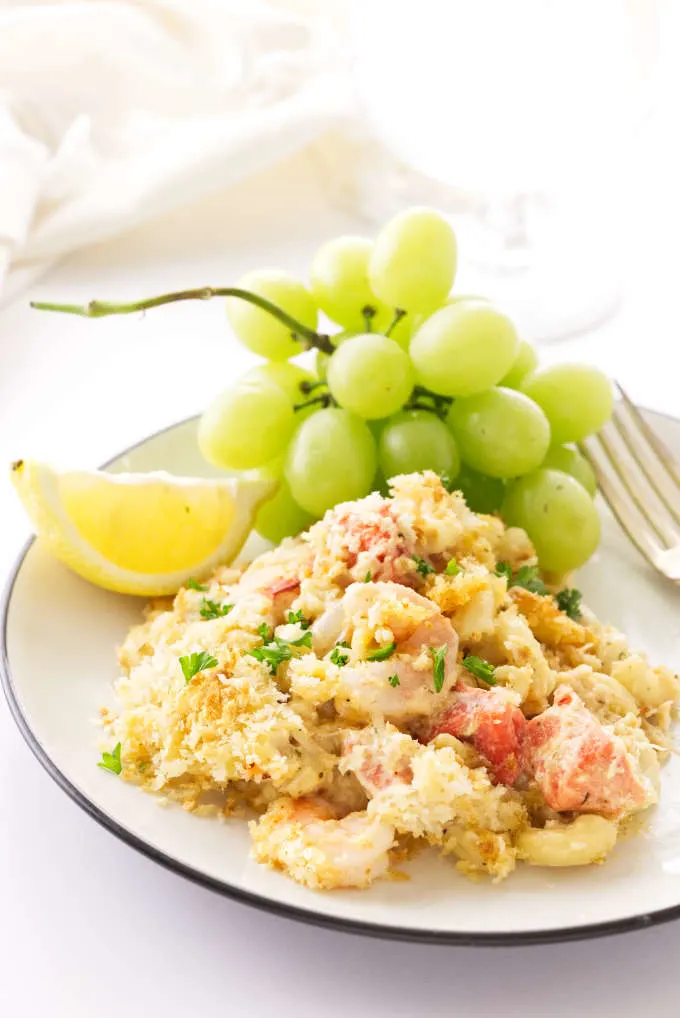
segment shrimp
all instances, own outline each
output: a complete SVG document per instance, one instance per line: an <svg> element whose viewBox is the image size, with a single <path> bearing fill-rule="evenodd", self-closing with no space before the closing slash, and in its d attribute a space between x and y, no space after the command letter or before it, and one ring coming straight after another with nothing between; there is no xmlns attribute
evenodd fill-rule
<svg viewBox="0 0 680 1018"><path fill-rule="evenodd" d="M313 889L364 888L386 873L390 864L389 852L394 843L394 828L377 817L370 816L365 812L353 812L339 819L330 804L318 796L294 799L286 798L277 800L259 820L249 825L253 840L253 857L259 862L284 871L298 882Z"/></svg>
<svg viewBox="0 0 680 1018"><path fill-rule="evenodd" d="M553 706L527 723L523 747L524 770L538 783L548 805L556 811L574 811L597 814L615 819L656 802L657 794L652 781L644 773L637 759L629 753L622 738L600 723L571 688L563 684L556 690Z"/></svg>
<svg viewBox="0 0 680 1018"><path fill-rule="evenodd" d="M486 690L459 685L450 701L434 723L428 734L428 741L443 733L466 740L470 740L475 748L488 762L490 772L496 781L512 786L521 774L521 748L527 722L512 693L500 688Z"/></svg>
<svg viewBox="0 0 680 1018"><path fill-rule="evenodd" d="M288 610L299 594L302 576L308 571L311 559L310 550L300 542L291 542L259 556L244 572L234 590L236 602L242 597L259 598L262 603L261 612L264 621L272 625L279 625L284 621Z"/></svg>
<svg viewBox="0 0 680 1018"><path fill-rule="evenodd" d="M452 689L455 681L458 638L451 624L431 601L403 585L389 582L351 584L341 600L330 607L330 618L321 616L313 628L313 645L317 651L334 641L351 642L347 663L339 671L334 705L340 715L355 720L385 718L399 724L429 716ZM436 651L442 659L443 673L435 686L434 669ZM394 644L394 648L384 660L371 659L371 655Z"/></svg>

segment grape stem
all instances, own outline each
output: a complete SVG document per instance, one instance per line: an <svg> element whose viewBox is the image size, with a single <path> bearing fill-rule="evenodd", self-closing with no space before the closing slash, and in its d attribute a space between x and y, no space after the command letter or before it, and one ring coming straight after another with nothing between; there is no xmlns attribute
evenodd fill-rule
<svg viewBox="0 0 680 1018"><path fill-rule="evenodd" d="M321 405L324 407L335 406L336 404L330 393L325 393L302 403L294 405L292 409L296 412L315 405Z"/></svg>
<svg viewBox="0 0 680 1018"><path fill-rule="evenodd" d="M84 305L31 302L31 307L40 310L63 312L89 318L97 318L111 315L141 312L169 303L188 300L208 300L215 297L233 297L244 300L260 308L275 317L294 334L296 339L306 348L314 347L330 355L335 349L327 335L320 334L301 323L275 304L255 293L236 287L204 287L195 289L174 292L129 303L119 303L93 300Z"/></svg>
<svg viewBox="0 0 680 1018"><path fill-rule="evenodd" d="M390 337L392 332L401 320L403 318L406 316L407 312L403 309L397 308L394 313L394 317L385 332L386 337Z"/></svg>
<svg viewBox="0 0 680 1018"><path fill-rule="evenodd" d="M371 334L372 330L372 321L376 313L376 309L369 305L367 305L362 308L362 315L364 319L366 332Z"/></svg>
<svg viewBox="0 0 680 1018"><path fill-rule="evenodd" d="M412 391L412 398L404 407L404 409L416 409L425 410L436 414L442 418L445 418L449 408L453 402L453 398L435 393L423 386L415 385ZM424 402L421 400L430 400L432 403Z"/></svg>
<svg viewBox="0 0 680 1018"><path fill-rule="evenodd" d="M320 387L327 387L327 382L322 380L315 381L304 381L299 384L299 388L304 394L308 395Z"/></svg>

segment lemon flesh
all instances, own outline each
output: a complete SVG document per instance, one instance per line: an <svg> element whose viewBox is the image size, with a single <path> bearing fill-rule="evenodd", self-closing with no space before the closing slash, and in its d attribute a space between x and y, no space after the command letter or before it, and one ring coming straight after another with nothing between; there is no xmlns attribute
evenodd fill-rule
<svg viewBox="0 0 680 1018"><path fill-rule="evenodd" d="M18 461L11 468L12 480L40 538L55 556L92 583L118 592L154 596L176 592L191 576L199 580L219 565L233 561L247 537L260 504L275 492L272 480L245 476L213 480L175 477L163 472L144 474L110 474L99 471L59 472L47 465L32 461Z"/></svg>

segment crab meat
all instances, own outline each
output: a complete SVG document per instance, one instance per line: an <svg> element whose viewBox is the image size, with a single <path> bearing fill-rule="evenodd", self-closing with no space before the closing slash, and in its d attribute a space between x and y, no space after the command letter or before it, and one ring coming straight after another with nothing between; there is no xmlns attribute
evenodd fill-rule
<svg viewBox="0 0 680 1018"><path fill-rule="evenodd" d="M522 712L508 692L502 689L485 690L459 685L443 712L438 717L429 733L429 741L440 734L449 734L461 739L471 741L476 750L488 761L490 773L497 782L508 785L513 785L521 773L522 744L527 722Z"/></svg>
<svg viewBox="0 0 680 1018"><path fill-rule="evenodd" d="M615 819L647 806L656 800L656 793L650 780L645 775L635 757L629 753L623 740L600 723L571 688L562 684L556 691L552 706L527 723L523 745L524 768L540 787L548 805L554 810L596 813Z"/></svg>

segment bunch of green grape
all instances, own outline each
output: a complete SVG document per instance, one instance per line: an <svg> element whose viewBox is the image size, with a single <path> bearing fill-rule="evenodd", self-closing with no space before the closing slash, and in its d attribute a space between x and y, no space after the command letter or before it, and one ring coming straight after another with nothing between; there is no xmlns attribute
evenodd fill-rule
<svg viewBox="0 0 680 1018"><path fill-rule="evenodd" d="M452 294L457 264L457 242L449 222L432 209L413 208L388 221L375 240L342 236L323 245L312 260L308 287L283 271L250 272L236 286L269 302L268 310L235 296L227 297L228 318L239 341L266 360L209 405L198 427L200 448L210 462L226 470L260 470L280 481L276 496L259 511L255 529L273 542L299 532L339 502L353 500L384 487L392 475L430 469L442 475L451 490L461 490L473 511L500 512L507 523L525 528L535 544L543 569L560 574L578 566L592 554L599 540L599 518L593 503L595 484L589 465L573 445L599 429L611 415L613 399L609 380L592 366L566 364L540 369L533 347L520 339L509 317L482 297ZM317 348L315 373L290 360L310 346ZM319 311L339 327L328 335L318 331Z"/></svg>

